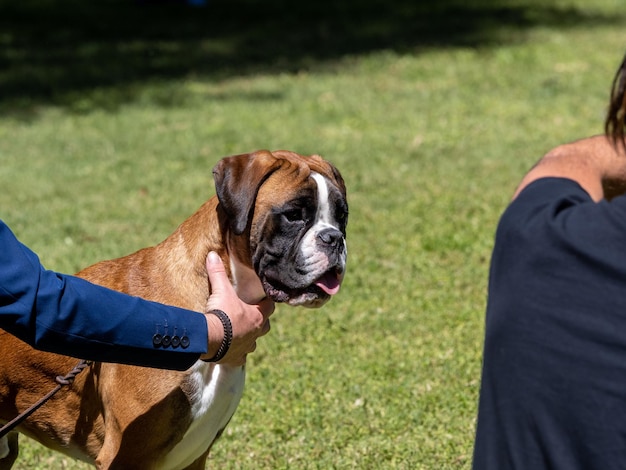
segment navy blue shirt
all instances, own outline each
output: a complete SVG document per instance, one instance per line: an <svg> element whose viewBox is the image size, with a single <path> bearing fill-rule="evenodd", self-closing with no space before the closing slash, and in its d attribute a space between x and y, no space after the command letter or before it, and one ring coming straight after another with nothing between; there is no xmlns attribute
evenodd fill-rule
<svg viewBox="0 0 626 470"><path fill-rule="evenodd" d="M504 212L497 229L490 273L482 378L474 455L474 470L544 470L606 470L626 468L626 196L597 203L574 181L560 178L543 178L528 185Z"/></svg>
<svg viewBox="0 0 626 470"><path fill-rule="evenodd" d="M119 362L138 365L183 370L191 366L207 348L207 327L205 317L199 313L163 305L127 295L93 284L74 276L65 275L44 269L35 253L19 242L4 222L0 221L0 327L38 349L86 359L108 362ZM173 348L154 344L153 337L156 333L172 335L175 327L179 335L185 335L189 342L188 346Z"/></svg>

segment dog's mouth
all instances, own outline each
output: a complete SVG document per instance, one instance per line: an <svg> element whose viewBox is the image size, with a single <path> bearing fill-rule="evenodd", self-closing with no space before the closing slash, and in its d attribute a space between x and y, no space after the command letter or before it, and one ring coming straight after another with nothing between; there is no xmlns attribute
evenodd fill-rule
<svg viewBox="0 0 626 470"><path fill-rule="evenodd" d="M331 297L339 292L343 278L344 271L340 266L335 266L325 272L312 283L310 285L302 287L290 287L278 280L264 277L262 282L264 290L269 297L276 302L282 302L293 306L318 307L327 302Z"/></svg>

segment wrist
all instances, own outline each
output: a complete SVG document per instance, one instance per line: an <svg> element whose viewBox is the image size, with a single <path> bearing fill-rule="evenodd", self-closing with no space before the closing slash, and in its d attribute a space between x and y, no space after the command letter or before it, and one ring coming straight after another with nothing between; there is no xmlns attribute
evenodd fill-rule
<svg viewBox="0 0 626 470"><path fill-rule="evenodd" d="M207 348L206 353L202 354L200 358L205 361L215 356L223 339L224 335L223 327L221 321L214 315L208 313L204 313L205 320L207 324Z"/></svg>
<svg viewBox="0 0 626 470"><path fill-rule="evenodd" d="M227 353L232 341L232 325L230 319L226 313L220 310L214 309L205 314L208 330L208 339L207 354L200 357L204 362L218 362L223 359Z"/></svg>

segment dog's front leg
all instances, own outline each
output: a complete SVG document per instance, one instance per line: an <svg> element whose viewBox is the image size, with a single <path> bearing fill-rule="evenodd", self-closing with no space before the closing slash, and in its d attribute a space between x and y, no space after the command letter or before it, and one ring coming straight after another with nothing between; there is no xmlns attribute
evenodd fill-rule
<svg viewBox="0 0 626 470"><path fill-rule="evenodd" d="M0 439L0 470L10 470L12 467L18 455L19 451L19 446L18 439L19 433L15 432L11 432L1 438Z"/></svg>

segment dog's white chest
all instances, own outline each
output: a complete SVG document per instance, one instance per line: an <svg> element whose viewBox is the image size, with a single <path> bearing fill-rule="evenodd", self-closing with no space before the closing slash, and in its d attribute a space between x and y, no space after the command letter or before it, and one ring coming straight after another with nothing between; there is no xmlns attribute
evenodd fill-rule
<svg viewBox="0 0 626 470"><path fill-rule="evenodd" d="M233 367L221 365L209 364L199 361L194 366L189 379L197 394L191 397L191 405L192 423L182 439L158 466L159 470L175 470L185 468L202 455L221 430L225 428L235 411L243 393L245 378L245 372L244 367Z"/></svg>

